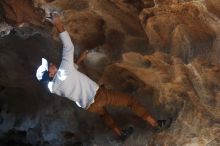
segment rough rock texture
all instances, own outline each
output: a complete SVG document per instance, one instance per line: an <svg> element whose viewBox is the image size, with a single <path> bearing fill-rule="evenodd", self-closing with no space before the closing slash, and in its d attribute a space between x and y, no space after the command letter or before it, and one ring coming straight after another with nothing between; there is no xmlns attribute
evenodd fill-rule
<svg viewBox="0 0 220 146"><path fill-rule="evenodd" d="M209 23L203 21L211 21L206 12L202 11L203 7L202 6L192 5L192 3L179 3L181 4L166 5L150 9L144 9L140 17L146 32L149 38L151 47L155 50L165 52L170 54L181 58L185 61L189 61L193 58L206 52L206 56L212 48L213 42L215 39L216 35Z"/></svg>
<svg viewBox="0 0 220 146"><path fill-rule="evenodd" d="M75 43L80 48L76 50L99 48L103 50L107 53L110 58L119 58L121 53L125 51L130 51L135 50L139 52L146 52L147 45L147 38L142 28L138 18L138 11L140 11L140 7L139 9L125 2L123 2L124 5L120 5L118 1L111 1L105 0L101 1L95 0L91 1L87 0L79 1L70 1L72 2L55 1L43 7L48 11L55 9L59 11L64 9L66 11L62 11L63 15L63 20L66 25L66 27ZM125 9L128 4L130 12L128 13ZM119 2L122 3L122 1Z"/></svg>
<svg viewBox="0 0 220 146"><path fill-rule="evenodd" d="M220 1L216 0L207 0L205 1L207 6L207 7L210 12L219 17L220 17Z"/></svg>
<svg viewBox="0 0 220 146"><path fill-rule="evenodd" d="M61 0L32 0L33 4L29 1L18 1L8 0L10 8L5 6L6 1L2 0L1 4L4 14L4 18L0 16L0 21L5 20L9 24L2 23L1 32L0 45L0 101L0 144L5 145L46 145L50 146L71 145L82 145L113 146L120 145L133 146L156 145L178 145L218 146L220 139L220 61L220 5L219 0ZM57 37L56 31L47 24L41 22L43 16L54 10L59 11L66 28L70 34L75 45L75 56L86 49L91 50L83 64L80 65L80 70L100 84L104 84L108 88L133 94L139 101L143 103L156 118L160 119L173 118L171 127L161 132L155 132L129 110L112 108L108 108L120 126L124 127L129 124L134 125L135 133L123 143L115 140L113 134L97 116L80 109L71 101L57 96L47 94L40 86L35 77L35 71L40 63L40 58L45 57L59 64L61 49L61 45ZM21 23L30 23L32 27L13 28L11 27ZM39 8L46 12L38 14ZM11 12L16 12L14 17ZM41 28L43 24L46 28ZM10 35L6 36L9 32L11 31Z"/></svg>
<svg viewBox="0 0 220 146"><path fill-rule="evenodd" d="M37 8L35 8L30 0L18 0L20 1L14 0L3 0L1 1L0 1L2 9L4 10L4 15L5 19L8 23L12 23L16 25L19 25L23 23L28 23L36 25L40 25L41 26L43 25L42 22L44 14L44 12Z"/></svg>
<svg viewBox="0 0 220 146"><path fill-rule="evenodd" d="M195 144L202 145L206 145L209 143L214 143L218 140L219 132L219 79L219 67L212 64L204 58L198 58L185 65L181 59L159 52L153 53L155 54L145 56L135 53L128 53L123 55L123 62L108 67L102 79L104 83L109 84L108 88L119 89L126 91L132 91L141 98L142 103L146 103L146 106L150 108L155 115L160 119L171 117L175 119L170 129L157 135L154 135L152 140L147 144L160 145L191 145Z"/></svg>

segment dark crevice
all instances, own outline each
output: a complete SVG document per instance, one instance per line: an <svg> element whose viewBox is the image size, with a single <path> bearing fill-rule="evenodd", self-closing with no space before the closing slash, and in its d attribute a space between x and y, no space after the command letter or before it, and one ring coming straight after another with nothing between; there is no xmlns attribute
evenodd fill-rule
<svg viewBox="0 0 220 146"><path fill-rule="evenodd" d="M0 93L6 89L6 87L2 85L0 85Z"/></svg>
<svg viewBox="0 0 220 146"><path fill-rule="evenodd" d="M0 144L13 146L33 146L27 142L26 139L27 132L25 131L18 131L13 129L13 130L8 131L8 133L7 133L1 138L0 139Z"/></svg>

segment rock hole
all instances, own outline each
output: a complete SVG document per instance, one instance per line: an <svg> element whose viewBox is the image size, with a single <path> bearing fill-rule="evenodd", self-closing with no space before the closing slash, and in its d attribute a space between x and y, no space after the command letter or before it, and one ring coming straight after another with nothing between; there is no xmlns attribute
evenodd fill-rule
<svg viewBox="0 0 220 146"><path fill-rule="evenodd" d="M0 86L0 92L1 92L6 89L6 87L1 85Z"/></svg>

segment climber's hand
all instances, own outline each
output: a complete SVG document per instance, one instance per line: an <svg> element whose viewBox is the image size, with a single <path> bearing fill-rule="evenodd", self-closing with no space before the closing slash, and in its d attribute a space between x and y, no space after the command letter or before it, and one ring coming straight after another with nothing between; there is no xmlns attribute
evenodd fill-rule
<svg viewBox="0 0 220 146"><path fill-rule="evenodd" d="M82 53L81 53L79 58L77 59L76 64L79 65L86 57L89 52L89 50L86 50Z"/></svg>
<svg viewBox="0 0 220 146"><path fill-rule="evenodd" d="M52 12L51 14L50 12L50 17L47 17L46 19L55 26L58 32L60 33L64 31L65 31L65 30L62 23L60 16L58 13L59 12Z"/></svg>
<svg viewBox="0 0 220 146"><path fill-rule="evenodd" d="M82 58L84 60L89 52L89 50L85 50L84 52L80 54L80 58Z"/></svg>

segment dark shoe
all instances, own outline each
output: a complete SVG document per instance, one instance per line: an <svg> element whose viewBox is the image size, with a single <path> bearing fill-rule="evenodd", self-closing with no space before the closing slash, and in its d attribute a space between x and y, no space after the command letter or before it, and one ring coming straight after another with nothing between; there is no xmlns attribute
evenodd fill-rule
<svg viewBox="0 0 220 146"><path fill-rule="evenodd" d="M134 130L133 127L129 126L129 127L123 130L122 131L121 135L119 137L120 140L124 141L132 134Z"/></svg>
<svg viewBox="0 0 220 146"><path fill-rule="evenodd" d="M161 128L165 126L166 122L166 120L157 120L157 121L159 125L160 128L161 126Z"/></svg>
<svg viewBox="0 0 220 146"><path fill-rule="evenodd" d="M157 131L161 131L165 129L170 127L172 122L172 118L170 118L166 120L159 120L157 121L159 125L159 126L154 129Z"/></svg>

